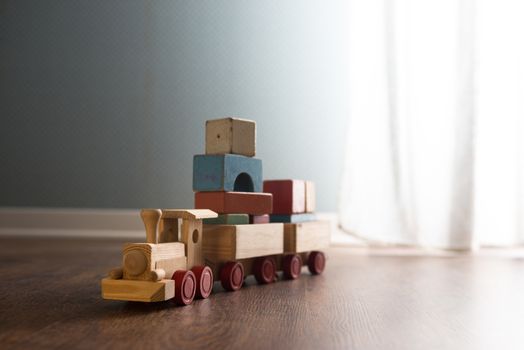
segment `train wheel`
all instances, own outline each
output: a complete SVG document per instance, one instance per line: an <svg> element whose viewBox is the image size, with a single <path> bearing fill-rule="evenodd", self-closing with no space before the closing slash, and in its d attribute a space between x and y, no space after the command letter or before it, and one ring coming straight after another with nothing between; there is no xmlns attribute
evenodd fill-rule
<svg viewBox="0 0 524 350"><path fill-rule="evenodd" d="M253 266L254 275L256 279L259 284L266 284L274 282L276 279L276 263L274 259L269 257L259 257L255 262Z"/></svg>
<svg viewBox="0 0 524 350"><path fill-rule="evenodd" d="M300 256L301 255L291 254L290 255L286 255L283 260L283 269L284 277L287 279L296 279L300 277L300 275L302 267L302 260Z"/></svg>
<svg viewBox="0 0 524 350"><path fill-rule="evenodd" d="M175 281L175 296L174 301L179 305L188 305L192 303L194 299L196 291L197 281L195 275L192 271L182 270L177 270L173 275L172 279L176 280Z"/></svg>
<svg viewBox="0 0 524 350"><path fill-rule="evenodd" d="M235 291L241 288L244 281L244 269L242 264L237 262L231 261L233 262L227 262L220 272L220 277L221 283L224 289L228 291Z"/></svg>
<svg viewBox="0 0 524 350"><path fill-rule="evenodd" d="M194 266L191 271L195 274L196 280L196 297L202 299L208 298L212 291L214 281L213 276L213 272L209 266Z"/></svg>
<svg viewBox="0 0 524 350"><path fill-rule="evenodd" d="M308 259L308 268L311 273L311 274L316 275L321 274L323 271L325 267L326 262L324 253L323 253L319 251L313 251L309 254Z"/></svg>

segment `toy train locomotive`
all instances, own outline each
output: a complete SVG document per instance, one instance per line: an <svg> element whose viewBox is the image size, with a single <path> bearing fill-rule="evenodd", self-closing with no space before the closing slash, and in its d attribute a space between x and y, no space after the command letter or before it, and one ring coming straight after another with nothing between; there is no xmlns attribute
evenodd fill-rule
<svg viewBox="0 0 524 350"><path fill-rule="evenodd" d="M226 291L235 291L241 288L247 276L253 275L259 284L272 283L278 279L278 270L287 279L298 279L304 264L314 276L323 272L326 262L325 254L320 251L330 244L330 222L316 220L314 215L315 199L314 185L310 182L298 180L278 180L262 181L262 168L260 160L253 158L255 151L255 123L244 119L226 118L206 122L206 155L195 155L193 167L193 188L195 192L195 209L143 209L140 214L145 226L146 243L130 243L124 244L122 266L110 271L109 276L102 280L102 295L104 299L150 302L165 301L173 298L178 305L188 305L196 298L207 298L211 294L216 277Z"/></svg>
<svg viewBox="0 0 524 350"><path fill-rule="evenodd" d="M329 242L329 222L317 221L294 224L273 223L245 225L202 225L202 219L216 217L217 214L209 210L169 210L147 209L140 212L146 228L147 243L130 243L125 245L123 251L123 266L111 271L108 277L102 280L102 295L106 299L150 302L167 300L174 298L177 304L184 305L190 304L194 298L207 298L212 292L214 276L218 277L224 289L234 291L240 289L246 276L253 275L260 284L273 283L277 277L277 271L283 271L283 276L288 279L295 279L299 277L303 265L307 265L311 274L321 274L325 266L325 255L318 250L308 251L312 247L325 247Z"/></svg>

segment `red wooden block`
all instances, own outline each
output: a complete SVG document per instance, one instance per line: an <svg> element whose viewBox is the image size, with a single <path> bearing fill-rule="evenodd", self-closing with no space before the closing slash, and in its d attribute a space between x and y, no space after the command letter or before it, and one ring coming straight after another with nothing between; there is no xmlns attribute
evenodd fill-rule
<svg viewBox="0 0 524 350"><path fill-rule="evenodd" d="M262 215L251 215L249 216L249 220L250 224L260 224L269 223L270 221L270 216L269 214L266 214Z"/></svg>
<svg viewBox="0 0 524 350"><path fill-rule="evenodd" d="M268 193L240 192L195 192L195 209L209 209L222 214L235 213L246 213L252 215L261 215L272 212L272 194Z"/></svg>
<svg viewBox="0 0 524 350"><path fill-rule="evenodd" d="M263 187L265 192L272 193L273 195L273 214L284 214L305 213L305 181L301 180L266 180Z"/></svg>

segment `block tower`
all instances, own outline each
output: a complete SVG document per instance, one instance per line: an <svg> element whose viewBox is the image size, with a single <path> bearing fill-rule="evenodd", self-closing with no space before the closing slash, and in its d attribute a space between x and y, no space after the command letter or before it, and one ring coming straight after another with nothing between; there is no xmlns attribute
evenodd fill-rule
<svg viewBox="0 0 524 350"><path fill-rule="evenodd" d="M273 194L263 192L263 182L262 161L256 158L256 123L250 120L235 118L225 118L206 121L205 155L195 155L193 165L193 189L195 193L195 208L210 209L220 214L217 218L204 220L205 224L230 224L269 223L273 207Z"/></svg>

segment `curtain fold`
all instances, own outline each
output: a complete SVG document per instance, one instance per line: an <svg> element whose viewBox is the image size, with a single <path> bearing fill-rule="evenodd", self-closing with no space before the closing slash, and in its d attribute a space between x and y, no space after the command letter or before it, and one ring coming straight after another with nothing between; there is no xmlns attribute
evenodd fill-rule
<svg viewBox="0 0 524 350"><path fill-rule="evenodd" d="M448 0L437 2L427 0L407 1L351 1L350 12L350 110L347 134L346 158L343 170L339 208L341 228L372 242L404 244L456 249L470 249L482 244L501 245L521 243L523 239L524 193L523 105L524 77L522 69L524 41L518 39L524 28L521 22L524 6L514 1L500 1Z"/></svg>

